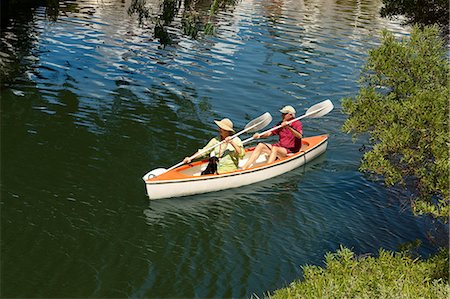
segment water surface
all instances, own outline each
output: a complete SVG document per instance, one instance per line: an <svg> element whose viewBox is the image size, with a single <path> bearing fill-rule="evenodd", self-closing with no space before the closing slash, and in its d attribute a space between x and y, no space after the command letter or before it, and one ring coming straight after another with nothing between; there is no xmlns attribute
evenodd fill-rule
<svg viewBox="0 0 450 299"><path fill-rule="evenodd" d="M206 297L213 298L262 296L266 292L283 287L301 276L301 264L322 264L325 252L337 250L341 243L359 253L376 253L379 247L395 250L402 243L416 239L422 240L421 254L427 255L435 249L426 236L430 227L426 219L415 217L402 202L407 196L396 190L386 190L381 183L370 181L358 172L361 142L355 143L340 129L345 119L340 108L340 99L358 93L357 81L368 50L379 43L379 29L388 28L401 37L409 32L397 23L379 17L380 1L240 1L220 9L213 19L217 34L210 36L199 33L196 39L184 34L182 23L185 2L164 27L170 42L155 35L155 22L162 22L163 2L148 1L153 17L139 24L138 16L129 14L130 1L61 1L56 11L37 4L32 9L18 8L7 20L1 35L1 64L3 75L1 90L1 297L96 297L107 298ZM239 130L252 119L268 111L279 119L278 109L287 104L295 106L299 115L312 105L326 99L332 100L336 107L328 116L303 121L305 135L330 134L329 148L326 153L307 165L280 177L242 188L195 196L149 202L141 176L153 168L172 166L204 144L217 132L213 120L229 116Z"/></svg>

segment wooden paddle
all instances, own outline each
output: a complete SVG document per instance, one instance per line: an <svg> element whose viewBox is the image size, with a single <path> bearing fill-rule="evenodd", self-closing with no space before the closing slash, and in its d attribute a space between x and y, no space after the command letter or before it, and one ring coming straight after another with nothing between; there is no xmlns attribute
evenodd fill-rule
<svg viewBox="0 0 450 299"><path fill-rule="evenodd" d="M329 113L334 107L331 101L330 100L326 100L324 101L319 103L312 106L307 110L305 114L301 116L291 120L287 122L287 126L288 125L298 120L309 117L310 118L317 118L325 115ZM259 134L259 135L263 135L278 129L282 127L282 125L279 125ZM243 141L243 145L253 140L255 138L251 137Z"/></svg>
<svg viewBox="0 0 450 299"><path fill-rule="evenodd" d="M262 115L248 123L243 130L231 136L230 135L230 140L246 132L254 132L259 130L265 127L272 121L272 117L270 113L267 112ZM180 166L184 164L184 160L178 163L167 169L163 168L159 168L155 169L144 175L143 180L144 180L158 176L162 174ZM203 155L205 153L224 143L226 141L224 140L220 142L203 150L198 152L190 157L191 160Z"/></svg>

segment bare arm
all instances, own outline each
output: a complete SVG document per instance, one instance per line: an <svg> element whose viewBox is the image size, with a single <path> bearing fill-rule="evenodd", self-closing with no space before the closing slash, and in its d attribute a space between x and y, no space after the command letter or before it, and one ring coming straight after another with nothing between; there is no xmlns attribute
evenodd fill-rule
<svg viewBox="0 0 450 299"><path fill-rule="evenodd" d="M289 129L293 134L296 138L301 139L303 137L302 133L299 132L295 129L289 125L287 126Z"/></svg>
<svg viewBox="0 0 450 299"><path fill-rule="evenodd" d="M301 139L303 137L302 133L298 131L289 124L290 125L286 124L289 122L287 122L286 121L281 124L283 128L284 127L287 127L293 134L296 138Z"/></svg>
<svg viewBox="0 0 450 299"><path fill-rule="evenodd" d="M232 141L234 140L229 138L231 137L227 137L226 136L225 141L228 143L232 145L238 155L242 154L241 153L241 148L234 142Z"/></svg>

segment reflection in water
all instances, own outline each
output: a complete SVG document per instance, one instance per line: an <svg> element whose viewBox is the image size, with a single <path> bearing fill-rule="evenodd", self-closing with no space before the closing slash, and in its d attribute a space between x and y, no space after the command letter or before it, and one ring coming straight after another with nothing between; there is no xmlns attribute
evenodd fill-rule
<svg viewBox="0 0 450 299"><path fill-rule="evenodd" d="M274 201L292 199L292 192L301 188L301 180L304 172L309 171L314 171L315 166L323 162L325 158L321 157L309 163L306 167L302 167L292 172L273 179L252 185L194 196L150 201L150 207L144 211L148 224L151 225L162 220L182 215L201 216L206 217L213 210L219 209L218 214L225 214L232 213L233 207L238 208L242 205L260 205L269 200Z"/></svg>
<svg viewBox="0 0 450 299"><path fill-rule="evenodd" d="M143 284L138 287L135 296L151 289L155 290L155 284L167 285L170 281L160 275L162 266L169 272L184 272L183 277L178 277L174 283L185 285L189 281L196 286L196 291L186 291L184 296L211 297L213 292L215 297L244 297L250 295L263 280L265 269L272 267L298 273L298 268L275 257L280 239L289 238L294 235L295 225L289 228L284 225L291 222L298 217L296 207L300 199L293 195L300 186L303 177L301 168L288 175L250 186L192 197L177 198L170 200L159 200L150 202L149 208L144 210L145 219L148 226L148 231L163 233L151 240L157 243L170 243L164 247L162 260L171 261L162 265L161 259L149 256L148 272ZM167 239L163 232L174 230L190 238ZM245 287L240 291L231 286L242 283ZM222 271L227 265L231 265L230 271ZM164 295L156 290L155 296ZM208 286L209 291L203 288L198 286ZM281 251L290 251L287 247ZM198 264L206 267L198 268ZM313 217L312 213L307 217Z"/></svg>
<svg viewBox="0 0 450 299"><path fill-rule="evenodd" d="M42 14L47 19L52 22L56 22L60 14L67 17L69 13L79 11L77 4L72 2L62 4L57 0L39 0L35 1L19 0L1 1L1 37L0 50L1 54L0 65L0 90L7 86L19 77L23 78L27 73L27 69L36 62L35 51L36 43L38 42L39 32L35 26L36 16Z"/></svg>
<svg viewBox="0 0 450 299"><path fill-rule="evenodd" d="M173 32L177 27L181 26L181 30L184 34L196 39L200 31L204 31L208 35L215 33L215 27L213 18L217 13L219 8L223 10L228 6L236 4L236 0L212 0L206 1L184 0L162 0L158 13L152 12L152 7L154 7L154 1L149 5L146 0L132 0L128 10L129 15L137 15L141 27L149 19L154 27L154 35L164 47L171 44L180 32ZM181 21L177 24L173 24L175 18L179 17L181 9Z"/></svg>

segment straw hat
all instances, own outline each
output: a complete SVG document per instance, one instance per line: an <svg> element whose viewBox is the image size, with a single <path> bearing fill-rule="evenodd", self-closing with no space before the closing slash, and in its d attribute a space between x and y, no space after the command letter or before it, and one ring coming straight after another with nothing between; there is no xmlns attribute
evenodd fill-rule
<svg viewBox="0 0 450 299"><path fill-rule="evenodd" d="M282 113L290 114L295 115L296 111L292 106L288 105L286 106L285 106L279 111Z"/></svg>
<svg viewBox="0 0 450 299"><path fill-rule="evenodd" d="M219 121L215 120L214 121L218 127L223 129L227 131L235 132L233 128L233 124L231 120L227 118L225 118Z"/></svg>

